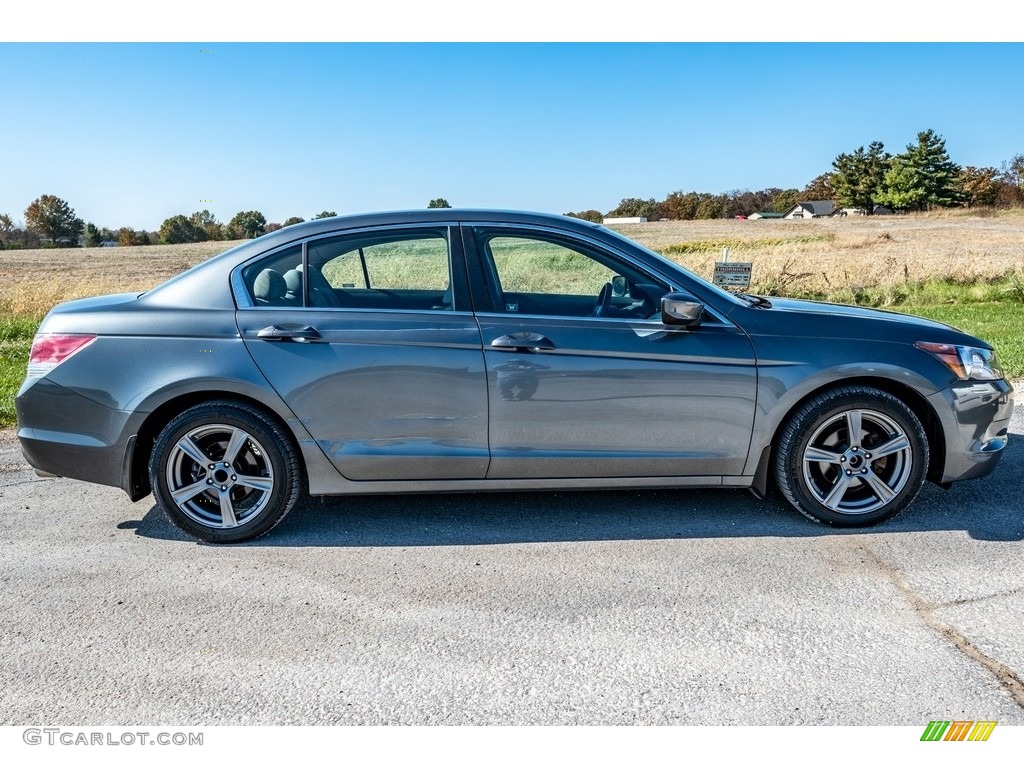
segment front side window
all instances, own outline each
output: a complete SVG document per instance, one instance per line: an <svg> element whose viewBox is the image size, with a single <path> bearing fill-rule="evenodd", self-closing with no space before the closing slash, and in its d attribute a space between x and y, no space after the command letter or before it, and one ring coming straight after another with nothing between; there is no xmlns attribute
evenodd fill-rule
<svg viewBox="0 0 1024 768"><path fill-rule="evenodd" d="M478 240L498 287L498 310L507 313L551 315L555 316L645 319L652 317L659 311L661 297L670 290L668 286L626 262L587 244L552 236L481 231Z"/></svg>

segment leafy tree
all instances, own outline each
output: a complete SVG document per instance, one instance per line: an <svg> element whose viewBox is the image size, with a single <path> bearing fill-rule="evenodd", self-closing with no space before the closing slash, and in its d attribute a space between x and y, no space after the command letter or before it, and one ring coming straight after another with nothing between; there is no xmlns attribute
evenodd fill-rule
<svg viewBox="0 0 1024 768"><path fill-rule="evenodd" d="M997 182L997 189L996 204L1006 207L1024 205L1024 154L1017 154L1011 160L1002 162Z"/></svg>
<svg viewBox="0 0 1024 768"><path fill-rule="evenodd" d="M244 211L236 214L227 225L227 230L237 238L254 238L264 233L264 229L267 222L263 214L257 211ZM316 218L325 218L323 215Z"/></svg>
<svg viewBox="0 0 1024 768"><path fill-rule="evenodd" d="M188 218L190 222L197 230L201 230L205 234L204 240L219 240L223 239L223 228L210 211L205 209L194 213Z"/></svg>
<svg viewBox="0 0 1024 768"><path fill-rule="evenodd" d="M643 217L649 220L655 220L660 218L659 203L653 198L645 200L637 198L625 198L620 201L618 206L607 214L608 217Z"/></svg>
<svg viewBox="0 0 1024 768"><path fill-rule="evenodd" d="M194 225L191 220L180 214L164 220L159 230L159 241L167 244L200 242L207 239L205 232ZM118 231L118 241L121 242L121 233L124 228Z"/></svg>
<svg viewBox="0 0 1024 768"><path fill-rule="evenodd" d="M909 144L906 151L893 159L891 167L885 178L884 188L876 201L900 210L925 210L936 206L947 207L959 203L962 198L958 185L960 167L951 161L945 147L945 143L941 136L930 129L917 134L917 144Z"/></svg>
<svg viewBox="0 0 1024 768"><path fill-rule="evenodd" d="M335 217L338 214L334 211L325 210L314 216L314 220L316 220Z"/></svg>
<svg viewBox="0 0 1024 768"><path fill-rule="evenodd" d="M836 191L832 181L832 173L824 173L814 178L797 197L801 200L822 200L837 201L837 196Z"/></svg>
<svg viewBox="0 0 1024 768"><path fill-rule="evenodd" d="M962 169L958 181L958 186L965 202L969 207L980 206L991 206L995 204L999 193L998 177L999 173L995 168L988 167L984 168L977 168L968 166Z"/></svg>
<svg viewBox="0 0 1024 768"><path fill-rule="evenodd" d="M706 193L702 193L695 214L695 219L707 220L719 218L723 216L722 210L723 200L722 196L717 196Z"/></svg>
<svg viewBox="0 0 1024 768"><path fill-rule="evenodd" d="M129 227L121 227L117 233L117 239L120 246L132 246L140 243L139 242L138 233L133 229Z"/></svg>
<svg viewBox="0 0 1024 768"><path fill-rule="evenodd" d="M101 242L100 231L93 223L90 222L85 225L84 234L84 247L95 247L99 246Z"/></svg>
<svg viewBox="0 0 1024 768"><path fill-rule="evenodd" d="M427 206L428 209L438 209L449 208L453 207L449 203L445 198L437 198L430 200Z"/></svg>
<svg viewBox="0 0 1024 768"><path fill-rule="evenodd" d="M64 200L52 195L42 195L31 203L25 211L26 227L55 245L72 247L77 246L77 239L84 228L84 222L75 216L75 212Z"/></svg>
<svg viewBox="0 0 1024 768"><path fill-rule="evenodd" d="M782 190L777 194L773 198L770 205L770 210L775 212L782 213L786 212L796 204L801 193L796 189L792 189ZM812 198L816 200L821 198Z"/></svg>
<svg viewBox="0 0 1024 768"><path fill-rule="evenodd" d="M722 196L721 215L727 218L733 218L737 216L748 216L756 211L767 210L771 205L772 201L782 190L778 188L769 188L757 191L743 190L733 190Z"/></svg>
<svg viewBox="0 0 1024 768"><path fill-rule="evenodd" d="M282 223L282 227L285 227L304 222L306 220L300 217L294 216L288 218Z"/></svg>
<svg viewBox="0 0 1024 768"><path fill-rule="evenodd" d="M691 220L695 218L700 199L700 194L694 191L684 193L681 189L670 193L660 205L662 216L675 220Z"/></svg>
<svg viewBox="0 0 1024 768"><path fill-rule="evenodd" d="M600 223L604 220L602 215L599 211L592 209L578 212L567 212L563 215L596 223Z"/></svg>
<svg viewBox="0 0 1024 768"><path fill-rule="evenodd" d="M6 214L0 214L0 249L5 249L11 247L16 240L18 231L11 217Z"/></svg>
<svg viewBox="0 0 1024 768"><path fill-rule="evenodd" d="M835 198L840 206L861 209L870 215L883 185L892 160L891 155L885 152L883 142L873 141L866 152L862 145L851 154L842 153L833 162L834 171L831 175L831 183L835 190Z"/></svg>
<svg viewBox="0 0 1024 768"><path fill-rule="evenodd" d="M927 192L923 184L923 180L914 167L902 156L897 156L893 160L884 180L884 190L877 196L877 201L896 210L922 210L926 204Z"/></svg>

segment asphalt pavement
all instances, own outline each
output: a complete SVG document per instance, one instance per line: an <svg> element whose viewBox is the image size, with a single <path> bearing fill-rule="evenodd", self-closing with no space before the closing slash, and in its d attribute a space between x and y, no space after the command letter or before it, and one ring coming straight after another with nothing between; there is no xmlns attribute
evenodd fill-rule
<svg viewBox="0 0 1024 768"><path fill-rule="evenodd" d="M373 497L306 501L266 538L245 545L214 546L195 543L171 527L150 497L134 505L119 491L63 479L40 480L26 468L9 434L0 443L0 725L456 724L923 725L932 720L993 720L1024 725L1024 488L1024 409L1017 405L1006 455L994 475L944 491L928 484L912 509L878 528L848 532L828 530L800 517L776 493L764 502L743 491L710 490Z"/></svg>

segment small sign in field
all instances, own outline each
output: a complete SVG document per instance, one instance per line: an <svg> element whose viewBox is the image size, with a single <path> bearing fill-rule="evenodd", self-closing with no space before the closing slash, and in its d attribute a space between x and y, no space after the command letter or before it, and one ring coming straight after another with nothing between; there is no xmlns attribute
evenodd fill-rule
<svg viewBox="0 0 1024 768"><path fill-rule="evenodd" d="M714 267L713 280L714 284L723 287L738 287L745 288L749 287L752 269L752 262L716 262Z"/></svg>

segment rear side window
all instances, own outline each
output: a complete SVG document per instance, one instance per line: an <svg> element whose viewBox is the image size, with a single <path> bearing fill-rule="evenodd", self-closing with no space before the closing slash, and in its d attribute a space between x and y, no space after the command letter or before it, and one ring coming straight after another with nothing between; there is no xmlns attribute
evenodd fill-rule
<svg viewBox="0 0 1024 768"><path fill-rule="evenodd" d="M245 268L242 274L245 286L255 306L395 310L454 310L454 300L451 275L451 257L447 226L420 229L402 229L315 239L307 242L305 260L300 246L294 246Z"/></svg>
<svg viewBox="0 0 1024 768"><path fill-rule="evenodd" d="M434 235L382 242L364 242L348 240L318 244L310 251L317 256L310 259L314 264L322 258L321 272L332 288L343 290L446 290L450 282L448 244L446 238Z"/></svg>
<svg viewBox="0 0 1024 768"><path fill-rule="evenodd" d="M253 302L256 306L303 307L302 270L302 257L301 246L293 246L267 259L246 267L243 273L243 280Z"/></svg>

